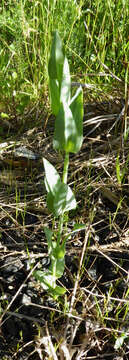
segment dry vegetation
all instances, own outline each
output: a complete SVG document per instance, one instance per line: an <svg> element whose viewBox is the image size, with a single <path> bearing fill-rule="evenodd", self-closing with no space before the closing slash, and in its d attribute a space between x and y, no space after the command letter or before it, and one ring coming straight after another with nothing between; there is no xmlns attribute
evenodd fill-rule
<svg viewBox="0 0 129 360"><path fill-rule="evenodd" d="M29 149L34 149L39 156L39 160L26 162L24 158L15 158L11 146L11 139L1 154L1 183L3 183L3 191L1 195L1 306L2 313L1 322L1 340L5 347L1 346L1 359L77 359L116 359L120 357L128 360L128 306L129 232L128 167L128 141L123 142L122 132L124 102L120 99L105 102L85 104L84 129L84 142L79 155L71 156L70 163L69 182L74 190L78 203L78 207L66 221L66 233L69 232L73 223L86 223L86 229L72 235L67 244L66 267L64 276L60 279L61 283L67 290L66 296L57 302L53 301L34 280L32 275L33 269L42 266L47 266L47 248L43 230L45 224L51 224L51 218L47 211L43 183L43 176L42 155L58 166L59 171L62 167L62 161L60 156L52 150L53 118L49 118L44 130L36 127L23 133L15 142L15 149L19 145L25 146ZM56 223L52 225L56 228Z"/></svg>

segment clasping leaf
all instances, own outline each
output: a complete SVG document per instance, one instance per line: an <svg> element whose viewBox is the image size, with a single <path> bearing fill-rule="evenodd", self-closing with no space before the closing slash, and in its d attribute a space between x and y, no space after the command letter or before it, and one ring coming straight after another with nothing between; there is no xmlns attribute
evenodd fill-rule
<svg viewBox="0 0 129 360"><path fill-rule="evenodd" d="M49 62L48 66L49 82L51 101L51 105L52 111L54 115L57 115L60 107L60 103L63 101L66 102L70 102L71 84L69 66L62 44L62 42L59 35L57 31L54 32L54 33Z"/></svg>
<svg viewBox="0 0 129 360"><path fill-rule="evenodd" d="M83 139L83 97L82 88L80 87L77 91L75 95L71 100L70 105L64 102L61 103L59 111L55 121L55 127L53 143L53 147L57 150L61 150L67 152L77 153L80 149L82 145Z"/></svg>
<svg viewBox="0 0 129 360"><path fill-rule="evenodd" d="M45 170L45 183L46 189L48 193L47 198L47 204L49 211L53 213L55 217L57 217L63 213L72 209L75 209L77 204L73 193L71 189L68 185L61 182L61 180L60 176L53 165L47 160L44 157L43 161Z"/></svg>

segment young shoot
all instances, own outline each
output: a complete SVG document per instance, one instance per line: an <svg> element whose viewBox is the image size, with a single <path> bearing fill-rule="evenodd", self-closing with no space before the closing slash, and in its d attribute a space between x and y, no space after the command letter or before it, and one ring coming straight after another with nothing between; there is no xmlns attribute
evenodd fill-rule
<svg viewBox="0 0 129 360"><path fill-rule="evenodd" d="M73 192L67 183L69 163L69 153L77 153L81 148L83 140L83 96L82 87L78 88L74 96L71 98L71 82L69 66L61 40L57 30L55 31L53 37L48 67L49 81L50 95L52 112L55 116L55 125L53 141L53 148L61 152L64 156L64 163L62 179L56 169L47 159L43 158L43 162L45 173L45 178L44 180L47 193L47 205L48 209L58 221L58 228L55 234L54 232L47 227L44 229L48 247L48 253L51 262L48 270L42 271L39 270L34 273L35 278L41 282L42 287L48 291L52 297L57 298L65 293L65 289L62 287L57 285L57 280L63 275L65 264L65 250L67 237L63 237L64 214L76 208L77 205L75 197Z"/></svg>

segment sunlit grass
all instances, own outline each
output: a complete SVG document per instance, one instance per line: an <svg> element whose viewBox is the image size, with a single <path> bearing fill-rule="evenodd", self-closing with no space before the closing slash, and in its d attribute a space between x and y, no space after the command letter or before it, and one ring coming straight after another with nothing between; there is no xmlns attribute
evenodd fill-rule
<svg viewBox="0 0 129 360"><path fill-rule="evenodd" d="M104 2L95 0L91 2L82 0L78 1L71 0L69 3L63 0L47 2L45 1L30 2L29 0L21 0L20 2L8 1L3 0L0 6L0 69L1 90L3 102L10 100L10 108L13 104L20 113L28 105L30 101L41 101L48 87L48 76L47 69L51 38L53 30L58 29L65 46L67 55L74 81L77 80L88 83L97 84L105 91L111 91L111 87L122 86L128 73L123 65L123 60L127 61L129 48L128 37L128 6L127 1L120 0L115 3L111 0ZM99 95L94 92L94 97ZM121 79L117 84L117 78Z"/></svg>

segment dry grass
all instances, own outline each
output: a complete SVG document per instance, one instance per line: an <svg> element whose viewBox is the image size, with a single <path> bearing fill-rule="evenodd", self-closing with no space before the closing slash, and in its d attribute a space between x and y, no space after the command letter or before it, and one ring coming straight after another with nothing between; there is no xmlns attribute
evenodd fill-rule
<svg viewBox="0 0 129 360"><path fill-rule="evenodd" d="M69 182L75 191L78 204L78 210L72 213L66 225L66 232L71 230L73 222L86 223L86 231L80 231L76 235L72 235L67 244L67 253L75 269L73 273L66 260L65 278L69 279L71 285L67 290L67 296L52 307L35 303L29 304L33 308L47 309L51 319L43 324L41 319L27 316L37 330L37 337L28 343L23 341L11 358L16 359L25 351L29 351L27 359L49 359L60 360L107 359L115 359L115 356L120 356L124 359L128 358L128 340L129 335L128 328L128 281L129 259L129 213L128 160L129 146L127 141L123 143L122 132L122 125L123 117L122 113L123 103L118 99L113 102L97 104L87 104L84 122L84 140L82 148L79 154L71 157L70 162ZM12 172L14 182L9 183L1 176L1 184L3 181L3 191L0 202L1 210L1 231L2 237L0 251L2 262L11 255L21 260L30 259L37 268L42 258L47 257L47 248L42 231L43 226L52 222L51 217L47 211L43 190L42 155L48 159L57 166L59 171L62 167L61 157L56 155L52 147L52 137L53 127L50 118L43 135L42 128L36 128L23 134L22 138L18 138L19 143L33 149L40 154L39 162L31 164L26 169L13 167L10 171L6 166L6 180L8 180L8 171ZM39 296L41 291L40 286L32 278L33 269L29 269L23 283L19 286L17 291L6 306L2 302L3 314L2 318L3 324L12 316L16 317L21 316L26 319L24 315L20 315L20 309L18 312L10 310L17 297L29 279L33 280L33 287L37 289ZM29 214L37 216L38 220L31 231L31 226L24 221ZM119 183L116 162L119 153L119 165L121 173L125 169L121 184ZM8 220L12 222L11 231L15 231L14 237L10 235L10 226L5 229L3 225ZM122 339L124 332L125 338L121 346L114 347L118 338ZM1 159L9 158L9 154L6 149L1 155ZM10 236L10 242L3 241L3 234ZM17 242L16 233L20 234L22 240ZM68 286L61 279L63 286ZM16 188L19 193L16 197Z"/></svg>

